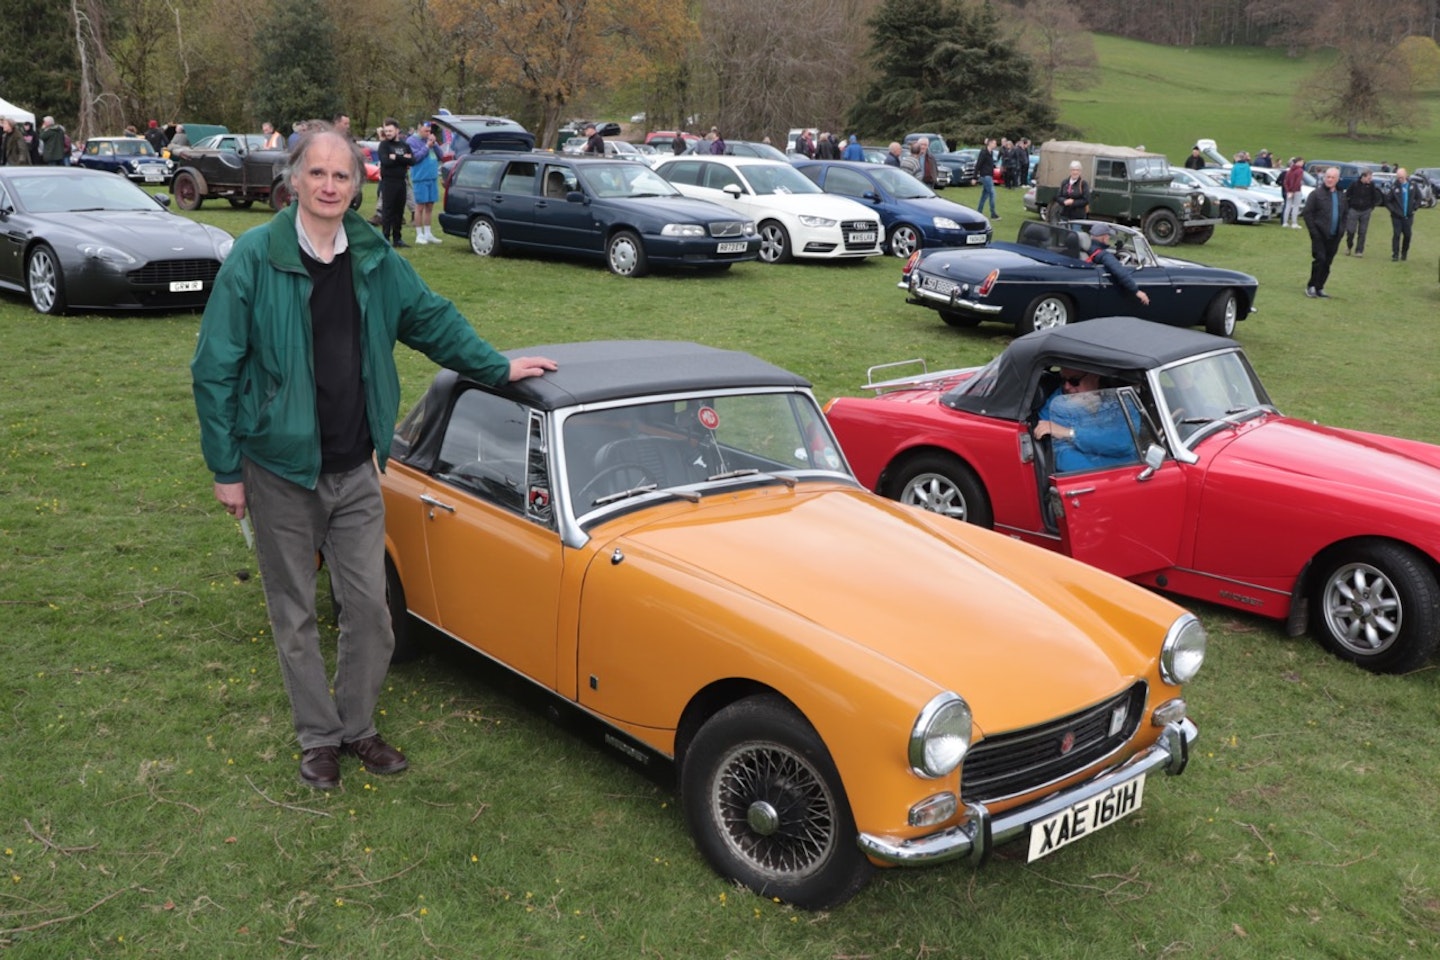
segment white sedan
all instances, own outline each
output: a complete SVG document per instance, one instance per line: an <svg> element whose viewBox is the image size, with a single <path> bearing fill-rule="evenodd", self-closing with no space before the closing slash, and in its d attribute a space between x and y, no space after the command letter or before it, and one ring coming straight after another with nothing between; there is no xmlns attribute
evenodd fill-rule
<svg viewBox="0 0 1440 960"><path fill-rule="evenodd" d="M1172 188L1188 192L1201 191L1218 201L1222 218L1225 223L1250 224L1264 222L1272 218L1279 219L1281 212L1281 203L1257 192L1227 186L1228 171L1203 169L1198 171L1180 167L1171 167Z"/></svg>
<svg viewBox="0 0 1440 960"><path fill-rule="evenodd" d="M664 161L655 169L686 196L718 203L754 220L761 237L760 260L769 263L787 262L794 257L830 259L879 256L884 233L874 212L855 201L827 194L788 163L738 156L687 156Z"/></svg>

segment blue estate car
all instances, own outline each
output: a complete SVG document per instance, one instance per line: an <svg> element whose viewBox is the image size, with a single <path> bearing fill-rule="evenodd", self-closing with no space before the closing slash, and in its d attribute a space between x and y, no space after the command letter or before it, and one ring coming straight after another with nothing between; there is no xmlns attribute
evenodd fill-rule
<svg viewBox="0 0 1440 960"><path fill-rule="evenodd" d="M599 157L499 152L470 154L461 158L446 181L444 208L438 219L445 233L469 238L471 250L479 256L495 256L510 248L525 248L602 259L617 276L643 276L652 265L727 269L732 263L756 260L761 243L754 222L711 202L687 198L645 164Z"/></svg>
<svg viewBox="0 0 1440 960"><path fill-rule="evenodd" d="M78 160L79 166L100 171L118 173L137 183L165 184L169 182L174 173L174 162L158 155L148 141L138 137L102 137L87 139Z"/></svg>
<svg viewBox="0 0 1440 960"><path fill-rule="evenodd" d="M797 169L826 192L850 198L874 210L879 217L885 232L887 249L894 256L907 258L918 249L937 247L974 247L988 244L992 235L991 223L978 211L940 197L931 189L898 167L846 161L803 161L795 163Z"/></svg>

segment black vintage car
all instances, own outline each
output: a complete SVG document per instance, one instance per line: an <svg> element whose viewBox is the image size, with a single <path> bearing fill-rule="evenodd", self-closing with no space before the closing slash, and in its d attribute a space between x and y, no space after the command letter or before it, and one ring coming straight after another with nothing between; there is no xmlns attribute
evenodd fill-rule
<svg viewBox="0 0 1440 960"><path fill-rule="evenodd" d="M907 292L907 302L935 309L950 326L969 327L990 319L1012 324L1020 334L1102 316L1129 314L1177 326L1203 325L1210 334L1232 336L1237 322L1252 312L1259 282L1250 274L1157 255L1140 231L1112 223L1111 250L1151 300L1146 307L1118 286L1104 268L1090 260L1092 222L1076 220L1058 224L1024 222L1015 243L997 242L978 249L921 249L906 263L899 286Z"/></svg>
<svg viewBox="0 0 1440 960"><path fill-rule="evenodd" d="M233 207L248 208L256 201L267 202L275 211L284 208L290 201L290 194L282 179L288 156L287 149L264 149L264 135L223 133L207 137L192 145L172 150L172 159L176 165L172 189L177 207L187 211L199 209L205 199L225 198Z"/></svg>

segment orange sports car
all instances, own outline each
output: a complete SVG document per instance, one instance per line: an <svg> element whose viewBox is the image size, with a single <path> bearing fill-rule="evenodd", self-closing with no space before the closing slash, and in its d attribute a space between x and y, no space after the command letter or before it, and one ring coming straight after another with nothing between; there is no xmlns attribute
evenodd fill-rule
<svg viewBox="0 0 1440 960"><path fill-rule="evenodd" d="M997 843L1025 838L1031 860L1048 855L1140 808L1150 774L1180 774L1196 734L1181 693L1205 657L1205 632L1195 617L1142 588L1045 550L883 499L856 483L805 379L745 354L674 341L600 342L529 347L516 353L557 359L559 372L491 389L444 370L399 427L384 479L390 600L400 655L417 642L418 619L504 665L608 727L606 741L628 756L674 764L686 821L701 852L718 872L760 893L813 909L839 904L858 891L877 865L921 865L965 858L980 863Z"/></svg>

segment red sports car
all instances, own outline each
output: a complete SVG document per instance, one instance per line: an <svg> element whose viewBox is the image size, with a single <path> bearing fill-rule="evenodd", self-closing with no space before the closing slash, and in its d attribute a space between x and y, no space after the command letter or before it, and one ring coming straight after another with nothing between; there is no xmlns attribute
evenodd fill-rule
<svg viewBox="0 0 1440 960"><path fill-rule="evenodd" d="M892 498L995 529L1064 553L1141 584L1286 621L1292 636L1310 628L1332 653L1376 672L1405 672L1426 663L1440 636L1440 446L1323 426L1286 417L1277 412L1239 345L1230 339L1127 317L1110 317L1021 336L986 367L876 382L873 367L870 385L877 397L833 399L825 411L860 482ZM1054 436L1034 438L1042 407ZM1093 392L1067 396L1088 373Z"/></svg>

